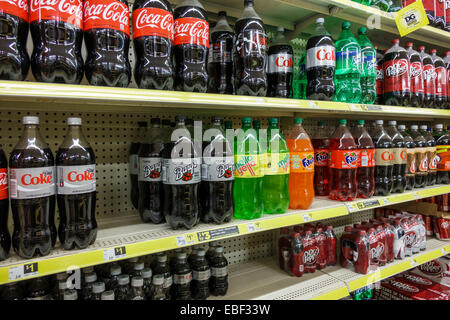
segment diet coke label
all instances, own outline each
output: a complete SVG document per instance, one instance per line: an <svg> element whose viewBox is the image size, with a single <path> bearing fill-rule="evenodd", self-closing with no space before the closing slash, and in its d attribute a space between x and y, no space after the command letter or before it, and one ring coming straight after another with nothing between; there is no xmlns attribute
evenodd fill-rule
<svg viewBox="0 0 450 320"><path fill-rule="evenodd" d="M45 20L53 20L70 23L77 27L81 29L83 28L83 5L82 0L30 0L30 5L29 9L30 13L30 22Z"/></svg>
<svg viewBox="0 0 450 320"><path fill-rule="evenodd" d="M1 168L0 171L0 200L7 199L8 197L8 173L7 168Z"/></svg>
<svg viewBox="0 0 450 320"><path fill-rule="evenodd" d="M205 47L209 48L209 25L207 21L201 19L195 18L187 17L185 18L180 18L175 20L174 25L174 45L193 44L201 45Z"/></svg>
<svg viewBox="0 0 450 320"><path fill-rule="evenodd" d="M411 63L410 68L411 88L412 92L417 93L424 93L423 69L423 65L420 61L416 61Z"/></svg>
<svg viewBox="0 0 450 320"><path fill-rule="evenodd" d="M144 36L158 36L166 38L172 41L174 40L174 19L172 14L168 11L162 9L156 8L141 8L133 11L133 38L135 39Z"/></svg>
<svg viewBox="0 0 450 320"><path fill-rule="evenodd" d="M306 68L307 70L314 67L327 66L334 67L336 63L335 48L336 47L328 45L324 46L315 47L308 49L306 53Z"/></svg>
<svg viewBox="0 0 450 320"><path fill-rule="evenodd" d="M384 93L391 92L406 91L410 91L410 81L409 76L410 68L408 59L397 59L395 60L387 61L383 63L384 77Z"/></svg>
<svg viewBox="0 0 450 320"><path fill-rule="evenodd" d="M138 180L148 182L158 182L162 180L161 174L162 170L162 158L157 158L139 157L139 175Z"/></svg>
<svg viewBox="0 0 450 320"><path fill-rule="evenodd" d="M14 199L30 199L50 196L55 194L54 171L54 167L41 167L37 168L10 168L10 176L11 198Z"/></svg>
<svg viewBox="0 0 450 320"><path fill-rule="evenodd" d="M280 53L278 54L274 54L269 56L268 65L268 73L292 73L293 71L293 56L290 54L284 53Z"/></svg>
<svg viewBox="0 0 450 320"><path fill-rule="evenodd" d="M28 12L28 1L26 0L0 0L0 14L1 12L16 16L27 22L29 21Z"/></svg>
<svg viewBox="0 0 450 320"><path fill-rule="evenodd" d="M78 166L58 166L57 168L58 178L57 193L61 195L66 195L81 194L93 192L96 190L96 177L95 164L90 165Z"/></svg>
<svg viewBox="0 0 450 320"><path fill-rule="evenodd" d="M129 9L125 4L119 1L103 0L85 0L83 6L84 20L84 31L96 28L100 28L111 29L121 31L130 36L129 23Z"/></svg>

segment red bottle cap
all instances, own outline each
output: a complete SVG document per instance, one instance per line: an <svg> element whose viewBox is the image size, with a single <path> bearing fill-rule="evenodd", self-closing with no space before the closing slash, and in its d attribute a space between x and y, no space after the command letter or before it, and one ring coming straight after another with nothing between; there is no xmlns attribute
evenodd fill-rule
<svg viewBox="0 0 450 320"><path fill-rule="evenodd" d="M399 44L400 40L396 38L392 40L392 44Z"/></svg>
<svg viewBox="0 0 450 320"><path fill-rule="evenodd" d="M408 42L404 45L407 47L413 47L413 43L412 42Z"/></svg>
<svg viewBox="0 0 450 320"><path fill-rule="evenodd" d="M374 233L375 231L375 229L373 228L369 228L368 231L368 233Z"/></svg>
<svg viewBox="0 0 450 320"><path fill-rule="evenodd" d="M305 234L308 235L312 235L312 230L307 230Z"/></svg>
<svg viewBox="0 0 450 320"><path fill-rule="evenodd" d="M289 234L289 228L282 228L281 230L281 234Z"/></svg>
<svg viewBox="0 0 450 320"><path fill-rule="evenodd" d="M431 52L432 54L437 52L437 49L434 48L430 50L430 54Z"/></svg>
<svg viewBox="0 0 450 320"><path fill-rule="evenodd" d="M350 226L345 226L344 231L345 232L352 232L353 230L354 229Z"/></svg>
<svg viewBox="0 0 450 320"><path fill-rule="evenodd" d="M378 47L376 44L374 47L377 51Z"/></svg>
<svg viewBox="0 0 450 320"><path fill-rule="evenodd" d="M418 49L420 51L424 51L425 50L425 46L419 46Z"/></svg>
<svg viewBox="0 0 450 320"><path fill-rule="evenodd" d="M293 234L294 239L295 238L299 238L300 237L300 233L297 233L297 232Z"/></svg>
<svg viewBox="0 0 450 320"><path fill-rule="evenodd" d="M364 230L360 230L359 233L360 236L366 236L366 231Z"/></svg>
<svg viewBox="0 0 450 320"><path fill-rule="evenodd" d="M450 51L446 51L445 54L446 55L450 55Z"/></svg>
<svg viewBox="0 0 450 320"><path fill-rule="evenodd" d="M317 233L322 233L323 231L324 230L320 227L319 226L316 230Z"/></svg>

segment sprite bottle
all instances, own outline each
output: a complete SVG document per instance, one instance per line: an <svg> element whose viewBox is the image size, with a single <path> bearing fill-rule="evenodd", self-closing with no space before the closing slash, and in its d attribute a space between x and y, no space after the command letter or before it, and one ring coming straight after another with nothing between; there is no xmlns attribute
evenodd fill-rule
<svg viewBox="0 0 450 320"><path fill-rule="evenodd" d="M376 51L374 47L368 38L366 34L367 29L364 27L358 28L358 36L357 40L361 48L361 76L360 81L362 94L361 103L368 104L373 104L375 101L377 96L376 89L377 65L376 60Z"/></svg>
<svg viewBox="0 0 450 320"><path fill-rule="evenodd" d="M299 71L293 81L293 98L296 99L306 99L307 76L306 71L306 53L307 52L303 53L300 59L299 66Z"/></svg>
<svg viewBox="0 0 450 320"><path fill-rule="evenodd" d="M370 5L371 6L379 9L383 11L389 11L390 6L391 4L391 0L373 0Z"/></svg>
<svg viewBox="0 0 450 320"><path fill-rule="evenodd" d="M256 132L251 126L252 122L250 117L244 117L242 120L242 128L236 136L234 145L235 167L235 179L233 191L234 205L234 217L238 219L252 219L259 218L263 212L263 195L262 191L264 171L263 172L262 151L257 136Z"/></svg>

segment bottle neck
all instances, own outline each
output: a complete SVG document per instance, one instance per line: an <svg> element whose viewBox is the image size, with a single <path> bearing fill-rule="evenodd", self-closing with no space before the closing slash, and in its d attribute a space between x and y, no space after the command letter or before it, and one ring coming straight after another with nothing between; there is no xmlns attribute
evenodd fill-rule
<svg viewBox="0 0 450 320"><path fill-rule="evenodd" d="M25 125L23 131L22 136L18 143L16 147L18 149L22 149L26 148L31 145L36 146L42 148L48 148L48 146L44 141L41 135L38 125Z"/></svg>
<svg viewBox="0 0 450 320"><path fill-rule="evenodd" d="M247 130L247 129L251 129L252 128L250 123L245 123L242 125L242 129Z"/></svg>

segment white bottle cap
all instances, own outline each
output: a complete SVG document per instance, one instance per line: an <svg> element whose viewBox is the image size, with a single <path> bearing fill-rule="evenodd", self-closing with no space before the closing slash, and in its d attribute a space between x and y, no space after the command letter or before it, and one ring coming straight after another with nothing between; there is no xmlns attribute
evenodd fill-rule
<svg viewBox="0 0 450 320"><path fill-rule="evenodd" d="M92 292L96 294L101 293L105 291L105 283L103 282L96 282L93 284L92 291Z"/></svg>
<svg viewBox="0 0 450 320"><path fill-rule="evenodd" d="M398 128L400 130L405 130L406 129L405 125L399 125Z"/></svg>
<svg viewBox="0 0 450 320"><path fill-rule="evenodd" d="M436 124L435 127L437 129L443 129L443 124Z"/></svg>
<svg viewBox="0 0 450 320"><path fill-rule="evenodd" d="M277 30L279 32L283 32L286 30L282 27L278 27Z"/></svg>
<svg viewBox="0 0 450 320"><path fill-rule="evenodd" d="M145 278L151 278L152 274L152 272L151 268L146 268L142 270L142 277Z"/></svg>
<svg viewBox="0 0 450 320"><path fill-rule="evenodd" d="M421 124L420 129L426 131L427 129L427 125L422 125Z"/></svg>
<svg viewBox="0 0 450 320"><path fill-rule="evenodd" d="M152 280L152 283L155 285L162 285L164 282L164 276L162 275L155 275Z"/></svg>
<svg viewBox="0 0 450 320"><path fill-rule="evenodd" d="M101 300L114 300L115 298L114 291L110 290L108 291L106 291L101 294Z"/></svg>
<svg viewBox="0 0 450 320"><path fill-rule="evenodd" d="M199 257L205 256L206 252L204 249L198 249L197 252L197 256L201 256Z"/></svg>
<svg viewBox="0 0 450 320"><path fill-rule="evenodd" d="M377 125L381 124L382 125L384 123L383 120L377 120L375 121Z"/></svg>
<svg viewBox="0 0 450 320"><path fill-rule="evenodd" d="M186 253L182 252L184 253L180 253L177 255L177 259L185 259L186 257Z"/></svg>
<svg viewBox="0 0 450 320"><path fill-rule="evenodd" d="M121 285L125 285L129 284L129 276L124 274L123 274L118 277L118 284Z"/></svg>
<svg viewBox="0 0 450 320"><path fill-rule="evenodd" d="M417 130L418 129L418 125L411 125L410 129L411 128L413 130Z"/></svg>
<svg viewBox="0 0 450 320"><path fill-rule="evenodd" d="M325 18L321 17L316 19L316 23L324 23L324 19Z"/></svg>
<svg viewBox="0 0 450 320"><path fill-rule="evenodd" d="M66 290L67 288L67 283L65 279L64 280L60 280L58 283L58 286L59 290Z"/></svg>
<svg viewBox="0 0 450 320"><path fill-rule="evenodd" d="M23 116L22 122L25 126L25 124L35 125L39 125L39 118L35 116L25 116L24 118Z"/></svg>
<svg viewBox="0 0 450 320"><path fill-rule="evenodd" d="M145 267L143 262L139 262L141 263L136 263L134 266L134 270L138 270L139 271L144 269Z"/></svg>
<svg viewBox="0 0 450 320"><path fill-rule="evenodd" d="M119 265L111 267L110 272L110 273L112 276L116 276L121 274L121 267Z"/></svg>
<svg viewBox="0 0 450 320"><path fill-rule="evenodd" d="M64 300L77 300L78 298L77 291L75 290L66 290L64 293Z"/></svg>
<svg viewBox="0 0 450 320"><path fill-rule="evenodd" d="M134 258L130 258L129 261L129 262L134 263L138 261L138 257L132 257Z"/></svg>
<svg viewBox="0 0 450 320"><path fill-rule="evenodd" d="M398 123L395 121L390 121L387 123L391 126L394 126Z"/></svg>
<svg viewBox="0 0 450 320"><path fill-rule="evenodd" d="M82 120L81 118L73 117L69 117L67 120L68 125L80 125L82 124Z"/></svg>
<svg viewBox="0 0 450 320"><path fill-rule="evenodd" d="M166 262L167 260L167 255L160 255L157 257L157 261L160 262Z"/></svg>
<svg viewBox="0 0 450 320"><path fill-rule="evenodd" d="M92 273L86 274L85 278L85 282L88 283L89 283L97 281L97 276L94 272L90 272Z"/></svg>
<svg viewBox="0 0 450 320"><path fill-rule="evenodd" d="M139 286L143 286L143 278L139 276L135 276L137 277L133 277L131 283L132 286L135 287Z"/></svg>

